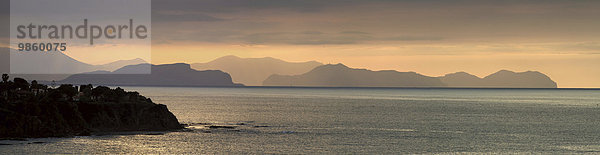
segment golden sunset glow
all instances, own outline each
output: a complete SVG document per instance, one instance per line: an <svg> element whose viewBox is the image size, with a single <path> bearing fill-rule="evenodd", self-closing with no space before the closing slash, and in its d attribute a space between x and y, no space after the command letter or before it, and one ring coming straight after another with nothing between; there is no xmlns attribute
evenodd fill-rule
<svg viewBox="0 0 600 155"><path fill-rule="evenodd" d="M207 62L222 56L233 55L244 57L272 57L295 62L309 61L313 60L330 64L342 63L354 68L365 68L375 70L385 70L412 71L431 76L441 76L445 74L463 71L471 73L480 77L484 77L499 70L505 69L519 72L533 70L545 73L558 83L562 88L577 87L587 88L600 87L600 73L596 68L599 64L600 54L570 53L560 53L559 51L545 52L552 47L529 45L522 45L517 48L522 51L531 51L529 52L495 52L494 46L470 45L408 45L404 46L384 45L339 45L317 46L269 45L226 45L209 44L203 45L183 44L171 45L153 45L152 64L162 64L180 62L192 63L201 62ZM454 54L444 54L445 52L433 52L435 51L462 51Z"/></svg>
<svg viewBox="0 0 600 155"><path fill-rule="evenodd" d="M351 67L381 70L413 71L431 76L437 76L460 71L465 71L482 77L502 69L521 71L535 70L545 73L558 83L558 87L600 87L600 42L598 29L600 21L595 19L600 15L600 11L594 7L598 2L567 3L563 1L532 1L528 2L518 1L503 2L492 1L437 2L401 1L350 1L346 3L330 2L295 2L289 5L268 3L264 6L241 7L245 4L233 6L219 3L210 4L222 7L222 11L212 10L208 7L191 8L166 4L153 11L153 44L152 63L157 64L180 62L192 63L207 62L222 56L231 55L242 57L272 57L295 62L315 60L324 63L342 63ZM178 21L165 18L179 16Z"/></svg>

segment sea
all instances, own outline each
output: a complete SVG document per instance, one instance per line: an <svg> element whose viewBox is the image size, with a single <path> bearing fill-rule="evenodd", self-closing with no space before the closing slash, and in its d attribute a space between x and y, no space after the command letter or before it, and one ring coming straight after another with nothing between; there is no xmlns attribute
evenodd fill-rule
<svg viewBox="0 0 600 155"><path fill-rule="evenodd" d="M209 154L455 154L459 153L506 154L550 153L555 154L587 153L600 155L600 89L447 89L425 88L292 88L258 87L223 88L213 87L122 87L129 91L137 91L157 103L167 105L181 123L189 124L188 129L175 132L134 132L64 138L40 138L21 140L0 140L0 154Z"/></svg>

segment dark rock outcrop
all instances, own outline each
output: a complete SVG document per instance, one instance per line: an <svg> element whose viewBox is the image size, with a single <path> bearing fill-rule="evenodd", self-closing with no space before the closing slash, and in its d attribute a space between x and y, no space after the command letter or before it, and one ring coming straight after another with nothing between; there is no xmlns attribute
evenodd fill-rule
<svg viewBox="0 0 600 155"><path fill-rule="evenodd" d="M150 99L144 97L135 92L125 92L122 88L112 89L101 86L92 89L91 85L82 85L80 90L70 85L63 85L55 90L33 83L22 88L16 88L18 79L14 81L0 82L0 118L0 138L27 138L50 137L62 137L80 135L89 135L94 133L132 131L165 131L183 129L176 117L169 111L165 105L153 103Z"/></svg>
<svg viewBox="0 0 600 155"><path fill-rule="evenodd" d="M57 102L53 103L31 103L3 104L0 109L0 138L15 137L62 137L80 135L88 135L95 132L147 131L165 131L183 129L176 117L167 109L165 105L150 103L96 103Z"/></svg>

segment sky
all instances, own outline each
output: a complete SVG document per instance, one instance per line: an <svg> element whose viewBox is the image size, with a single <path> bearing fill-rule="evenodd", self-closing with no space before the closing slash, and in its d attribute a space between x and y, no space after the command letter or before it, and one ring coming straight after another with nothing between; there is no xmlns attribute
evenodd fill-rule
<svg viewBox="0 0 600 155"><path fill-rule="evenodd" d="M222 56L231 55L242 57L272 57L294 62L315 60L324 63L342 63L350 67L377 70L413 71L430 76L441 76L448 73L463 71L482 77L503 69L521 72L530 70L541 71L557 82L559 87L600 88L600 19L600 1L568 0L467 0L445 1L423 0L152 0L152 64L159 64L180 62L191 63L206 62ZM84 62L101 63L97 60L83 60Z"/></svg>
<svg viewBox="0 0 600 155"><path fill-rule="evenodd" d="M192 62L206 62L224 55L236 55L242 57L274 57L289 61L307 61L314 60L325 63L343 63L351 67L378 70L390 69L401 71L412 71L431 76L439 76L449 73L464 71L483 77L502 69L521 71L535 70L545 73L558 83L559 87L600 87L600 19L600 1L554 0L514 0L498 1L476 0L441 1L423 0L222 0L189 0L179 1L161 0L152 2L153 42L152 63Z"/></svg>

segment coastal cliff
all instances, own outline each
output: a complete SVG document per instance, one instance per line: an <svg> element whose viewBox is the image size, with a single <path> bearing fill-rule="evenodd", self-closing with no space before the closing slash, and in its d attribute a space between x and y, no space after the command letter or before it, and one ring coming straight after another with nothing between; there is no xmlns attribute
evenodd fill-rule
<svg viewBox="0 0 600 155"><path fill-rule="evenodd" d="M99 71L82 74L76 74L57 82L61 83L74 84L89 84L119 86L170 86L187 87L200 86L223 87L243 86L240 84L233 83L230 74L216 70L208 70L200 71L192 69L189 64L179 63L171 64L155 65L147 64L129 65L111 72L103 71Z"/></svg>
<svg viewBox="0 0 600 155"><path fill-rule="evenodd" d="M82 135L90 135L95 133L133 131L165 131L183 129L176 117L169 111L165 105L153 103L150 99L140 95L136 92L127 92L120 88L112 89L103 86L99 86L94 88L90 85L84 85L80 87L69 85L62 85L57 88L49 88L34 81L30 84L23 79L15 78L12 82L4 78L0 85L0 138L27 138L50 137L64 137Z"/></svg>

